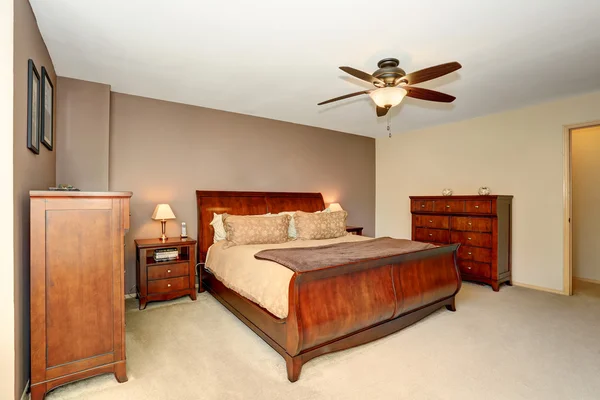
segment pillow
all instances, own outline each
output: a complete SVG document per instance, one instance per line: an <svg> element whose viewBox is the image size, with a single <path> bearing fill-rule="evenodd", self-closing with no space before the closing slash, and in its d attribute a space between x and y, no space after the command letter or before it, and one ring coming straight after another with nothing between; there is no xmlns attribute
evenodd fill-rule
<svg viewBox="0 0 600 400"><path fill-rule="evenodd" d="M313 239L327 239L340 237L346 235L346 225L347 211L312 213L306 213L298 210L294 216L297 238L306 240Z"/></svg>
<svg viewBox="0 0 600 400"><path fill-rule="evenodd" d="M210 223L214 230L213 243L217 243L218 241L225 240L226 238L226 232L223 223L223 219L222 221L223 214L219 214L213 213L213 219Z"/></svg>
<svg viewBox="0 0 600 400"><path fill-rule="evenodd" d="M223 224L225 228L227 241L226 247L230 247L235 245L258 244L270 244L283 243L288 240L288 230L291 217L287 215L251 216L240 216L223 214Z"/></svg>
<svg viewBox="0 0 600 400"><path fill-rule="evenodd" d="M296 213L296 211L284 211L277 214L280 215L288 215L291 217L289 226L288 231L288 236L291 240L296 239L297 235L295 224L294 216ZM314 213L318 213L325 212L327 213L332 212L327 207L325 210L321 211L317 211Z"/></svg>

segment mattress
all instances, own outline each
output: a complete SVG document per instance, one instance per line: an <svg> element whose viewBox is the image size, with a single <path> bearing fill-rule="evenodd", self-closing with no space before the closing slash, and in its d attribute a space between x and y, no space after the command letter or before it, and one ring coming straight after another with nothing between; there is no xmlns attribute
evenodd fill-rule
<svg viewBox="0 0 600 400"><path fill-rule="evenodd" d="M289 284L294 272L287 268L275 262L255 259L254 255L260 251L270 249L309 247L320 246L345 242L350 242L368 240L373 238L357 235L348 235L334 239L314 240L297 240L279 244L243 245L223 248L225 241L218 242L210 247L207 253L206 266L218 280L222 282L225 286L261 306L279 318L286 318L288 314L288 306Z"/></svg>

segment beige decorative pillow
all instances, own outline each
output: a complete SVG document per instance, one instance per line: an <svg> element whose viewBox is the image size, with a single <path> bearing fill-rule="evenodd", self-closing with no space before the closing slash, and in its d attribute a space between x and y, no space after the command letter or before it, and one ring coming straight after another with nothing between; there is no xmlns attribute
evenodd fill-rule
<svg viewBox="0 0 600 400"><path fill-rule="evenodd" d="M286 242L288 239L288 228L291 217L287 215L253 216L240 216L223 214L223 223L227 237L227 241L225 248L236 245L255 244L273 244Z"/></svg>
<svg viewBox="0 0 600 400"><path fill-rule="evenodd" d="M298 239L325 239L341 237L347 235L346 228L347 211L342 211L326 213L308 213L299 211L294 214L295 227Z"/></svg>

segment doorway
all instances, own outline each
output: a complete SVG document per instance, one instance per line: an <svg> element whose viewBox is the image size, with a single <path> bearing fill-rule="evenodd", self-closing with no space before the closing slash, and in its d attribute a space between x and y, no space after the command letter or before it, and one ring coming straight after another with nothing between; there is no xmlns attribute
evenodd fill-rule
<svg viewBox="0 0 600 400"><path fill-rule="evenodd" d="M563 293L569 295L582 291L600 291L600 231L598 227L600 223L600 182L598 178L600 174L600 122L595 122L565 127L565 157L564 190L565 208L564 212L565 234L564 252L565 256L565 263Z"/></svg>

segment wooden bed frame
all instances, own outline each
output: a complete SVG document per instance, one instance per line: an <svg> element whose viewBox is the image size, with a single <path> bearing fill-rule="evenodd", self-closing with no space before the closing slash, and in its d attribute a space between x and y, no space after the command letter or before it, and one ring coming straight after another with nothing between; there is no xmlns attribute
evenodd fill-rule
<svg viewBox="0 0 600 400"><path fill-rule="evenodd" d="M289 310L287 318L281 319L225 286L204 268L207 251L213 240L211 221L214 213L227 213L241 215L250 215L300 210L309 212L325 209L321 193L234 192L230 191L196 191L198 216L199 292L206 290L285 358L289 381L298 381L302 365L314 357L366 343L393 333L421 319L445 305L448 310L455 311L455 296L461 288L461 278L456 262L456 244L396 256L370 260L301 274L294 274L289 285Z"/></svg>

